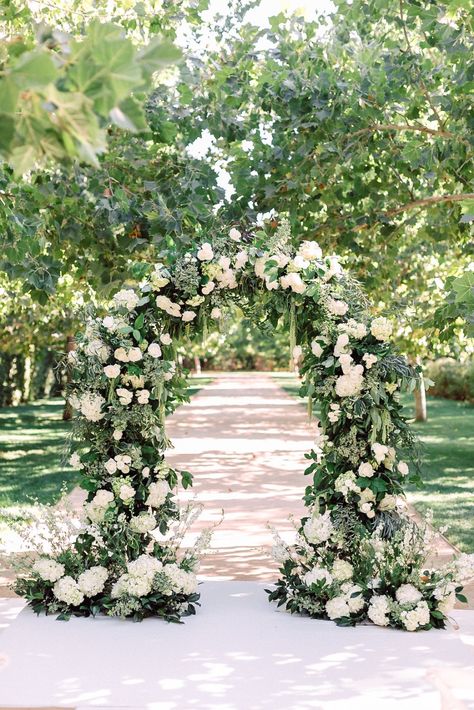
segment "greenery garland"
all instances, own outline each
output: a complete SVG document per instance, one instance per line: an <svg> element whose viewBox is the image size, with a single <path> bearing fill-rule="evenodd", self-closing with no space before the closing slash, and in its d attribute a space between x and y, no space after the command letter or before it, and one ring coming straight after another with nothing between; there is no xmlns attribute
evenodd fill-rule
<svg viewBox="0 0 474 710"><path fill-rule="evenodd" d="M68 399L77 411L76 430L78 444L70 463L84 472L82 487L88 492L83 527L73 544L53 556L42 556L16 584L16 591L27 598L36 611L58 613L63 617L102 613L138 618L156 614L172 621L192 612L198 599L196 573L200 553L210 540L207 530L192 549L180 550L183 533L197 512L180 512L175 497L179 474L166 463L165 451L169 446L163 418L186 398L186 381L177 362L175 344L185 335L200 335L210 321L219 322L226 305L237 302L242 308L275 325L283 318L288 320L294 360L301 361L302 393L320 404L321 421L316 424L315 446L307 456L312 479L304 494L308 512L298 525L296 545L290 547L275 533L274 557L281 563L281 577L269 597L293 611L347 625L368 619L381 626L390 625L411 630L442 627L464 580L473 575L473 559L466 554L439 571L425 568L427 533L410 522L403 507L403 483L419 481L414 453L416 444L402 412L399 394L402 388L414 389L420 375L389 344L393 326L385 317L373 317L360 286L341 268L335 256L324 257L316 242L304 241L295 248L286 222L270 237L263 231L245 235L235 228L164 264L142 265L139 289L123 288L115 296L106 317L91 316L71 358L75 377ZM185 487L191 484L191 475L182 471L180 480ZM413 457L412 472L404 458Z"/></svg>

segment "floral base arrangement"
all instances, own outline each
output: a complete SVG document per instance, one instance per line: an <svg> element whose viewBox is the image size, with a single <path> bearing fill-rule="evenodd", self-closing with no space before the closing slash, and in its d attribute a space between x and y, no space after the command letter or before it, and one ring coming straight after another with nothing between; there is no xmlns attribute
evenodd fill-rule
<svg viewBox="0 0 474 710"><path fill-rule="evenodd" d="M272 231L241 232L233 226L227 234L204 235L185 253L170 252L162 264L137 263L131 270L140 283L122 288L114 297L107 313L90 313L67 364L73 377L68 399L77 413L71 465L83 472L82 486L88 492L83 527L72 544L38 560L18 579L15 588L38 611L83 615L101 612L139 619L153 614L172 620L193 612L198 598L195 573L207 533L194 550L180 554L178 533L174 543L159 541L182 524L175 496L179 479L186 488L193 481L188 471L179 474L166 463L165 452L170 445L165 432L165 416L186 398L186 380L179 365L177 346L224 324L227 305L237 304L265 329L287 321L291 351L303 378L302 394L320 405L321 421L315 423L315 447L307 454L311 479L304 495L309 514L299 524L297 545L290 549L278 544L282 559L282 577L269 598L296 611L350 625L365 619L410 630L444 625L448 607L473 569L469 558L463 558L443 571L429 571L423 567L425 536L397 509L405 481L419 483L416 442L401 408L400 392L419 386L419 369L410 366L391 343L393 324L388 318L374 314L359 284L343 269L335 255L324 256L317 242L295 239L284 220Z"/></svg>

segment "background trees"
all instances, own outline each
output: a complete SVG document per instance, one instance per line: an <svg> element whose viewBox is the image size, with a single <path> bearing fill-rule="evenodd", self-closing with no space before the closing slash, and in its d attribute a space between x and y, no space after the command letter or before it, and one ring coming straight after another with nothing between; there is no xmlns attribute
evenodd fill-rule
<svg viewBox="0 0 474 710"><path fill-rule="evenodd" d="M234 3L222 16L202 21L207 2L155 5L146 2L141 10L116 2L108 18L121 25L128 38L123 45L134 59L124 72L129 81L117 88L103 44L109 30L92 21L104 21L104 5L74 5L65 25L65 13L41 4L34 17L25 5L10 3L4 17L4 32L22 37L21 42L10 42L2 55L6 73L0 84L33 81L33 95L44 99L52 84L66 96L84 89L92 123L107 141L107 151L86 164L70 158L84 157L75 138L74 147L48 123L28 121L33 147L44 146L45 134L63 148L48 151L48 160L21 180L5 163L0 176L0 242L7 279L45 308L65 273L74 280L75 289L85 301L105 299L122 279L140 277L134 262L159 259L166 252L202 237L211 226L266 220L275 229L282 218L289 217L296 238L313 238L345 258L382 310L391 309L398 321L400 345L415 358L448 354L464 356L470 347L466 339L474 308L472 257L473 182L472 93L473 12L469 2L413 0L336 1L333 14L310 22L299 16L275 15L267 27L246 22L247 14L258 2ZM156 47L154 69L175 56L155 35L181 44L182 61L171 70L154 75L152 91L144 102L144 91L151 81L145 45ZM34 34L33 20L46 21L73 36L71 47L89 47L70 68L57 32ZM74 76L90 76L89 65L107 67L108 104L102 108L87 81L74 85ZM114 120L129 130L134 121L123 103L132 92L135 110L143 106L146 121L134 119L142 133L130 133L113 126L115 104L130 121ZM3 109L2 121L10 131L5 157L26 144L21 123L11 134L11 116ZM43 63L35 64L33 77L20 69L29 52L39 52ZM111 47L119 47L117 29L110 36Z"/></svg>

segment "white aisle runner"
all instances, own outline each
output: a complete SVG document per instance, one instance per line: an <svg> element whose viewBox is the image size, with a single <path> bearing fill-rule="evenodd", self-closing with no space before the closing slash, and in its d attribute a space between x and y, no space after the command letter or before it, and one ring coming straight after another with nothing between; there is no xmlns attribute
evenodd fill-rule
<svg viewBox="0 0 474 710"><path fill-rule="evenodd" d="M269 605L260 582L212 582L201 586L203 606L195 618L187 619L183 625L173 625L154 619L138 623L107 618L73 619L66 623L47 616L38 618L17 599L0 599L0 626L7 626L0 634L0 707L50 707L167 710L308 710L465 710L474 708L474 611L455 611L460 630L421 632L413 634L373 627L338 628L331 622L294 617Z"/></svg>

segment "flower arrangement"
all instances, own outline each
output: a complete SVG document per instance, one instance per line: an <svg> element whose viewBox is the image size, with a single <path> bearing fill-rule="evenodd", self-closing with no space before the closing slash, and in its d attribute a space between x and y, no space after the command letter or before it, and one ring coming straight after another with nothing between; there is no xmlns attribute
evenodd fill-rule
<svg viewBox="0 0 474 710"><path fill-rule="evenodd" d="M373 317L359 284L344 272L335 256L324 257L317 243L307 240L294 247L286 221L273 233L243 234L234 226L227 235L202 240L189 252L166 264L142 265L143 280L137 289L124 287L115 296L106 317L90 316L69 361L75 373L68 399L76 410L76 446L69 463L82 471L88 497L84 507L85 524L73 544L54 556L42 556L15 585L38 611L85 615L101 612L137 618L155 614L171 620L192 612L198 599L196 576L199 555L209 536L207 532L194 549L180 556L179 545L156 541L156 530L165 536L181 519L175 496L180 474L166 464L165 416L186 398L186 382L177 361L176 344L186 333L204 333L210 320L218 325L227 304L236 301L244 310L252 308L272 324L287 317L293 356L302 359L303 393L321 406L321 421L317 423L314 448L308 455L311 483L304 494L308 512L299 525L297 544L289 549L278 539L275 554L280 556L282 576L269 597L292 610L350 625L367 618L379 625L390 625L411 630L443 625L448 608L473 566L467 557L438 572L423 569L424 535L407 519L399 505L405 481L418 482L414 439L401 410L400 390L415 388L419 375L391 345L392 324L386 317ZM190 473L181 473L183 486L192 484ZM404 459L412 455L412 468Z"/></svg>

